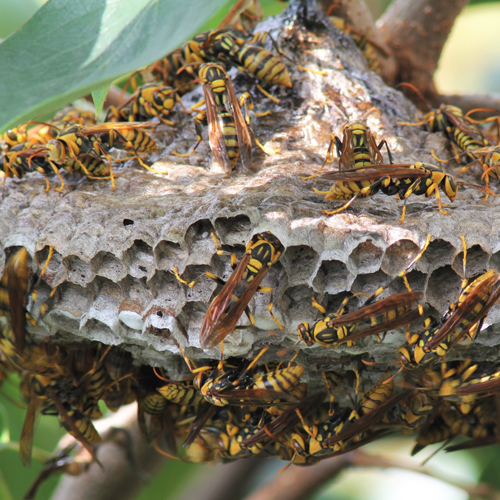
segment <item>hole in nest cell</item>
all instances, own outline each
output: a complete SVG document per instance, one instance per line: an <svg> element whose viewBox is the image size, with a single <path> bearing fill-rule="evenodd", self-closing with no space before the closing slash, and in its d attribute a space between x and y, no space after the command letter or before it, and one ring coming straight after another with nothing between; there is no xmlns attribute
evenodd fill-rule
<svg viewBox="0 0 500 500"><path fill-rule="evenodd" d="M288 273L290 282L304 281L308 283L318 260L318 255L311 247L304 245L300 245L287 248L283 257L282 258L282 262Z"/></svg>
<svg viewBox="0 0 500 500"><path fill-rule="evenodd" d="M401 240L391 245L387 248L381 264L381 268L386 274L394 276L407 267L408 265L419 252L420 250L418 246L412 240Z"/></svg>
<svg viewBox="0 0 500 500"><path fill-rule="evenodd" d="M461 277L454 271L450 265L437 268L432 274L429 279L426 296L428 302L443 314L446 310L451 302L457 301L461 283Z"/></svg>
<svg viewBox="0 0 500 500"><path fill-rule="evenodd" d="M342 262L337 260L331 260L327 261L323 261L314 280L314 284L317 289L322 290L326 293L337 293L347 288L349 283L349 272L346 265Z"/></svg>
<svg viewBox="0 0 500 500"><path fill-rule="evenodd" d="M222 217L218 218L213 222L217 231L224 239L225 244L230 245L245 245L247 242L252 229L252 224L248 216L244 215L239 215L232 217Z"/></svg>
<svg viewBox="0 0 500 500"><path fill-rule="evenodd" d="M423 255L420 261L430 267L430 271L446 265L450 264L456 252L455 247L445 240L438 239L431 242Z"/></svg>
<svg viewBox="0 0 500 500"><path fill-rule="evenodd" d="M207 219L201 219L190 225L185 234L184 238L187 246L190 248L200 241L209 238L212 243L214 243L210 235L214 230L212 223Z"/></svg>
<svg viewBox="0 0 500 500"><path fill-rule="evenodd" d="M124 227L129 226L134 224L134 221L130 219L126 218L124 219L123 220L123 225L126 226Z"/></svg>
<svg viewBox="0 0 500 500"><path fill-rule="evenodd" d="M362 242L351 252L348 263L354 268L352 270L357 274L367 274L376 271L380 266L380 261L384 253L382 249L373 244L371 240Z"/></svg>
<svg viewBox="0 0 500 500"><path fill-rule="evenodd" d="M484 251L480 245L475 245L467 249L465 273L465 277L471 277L476 276L486 271L488 267L489 255ZM457 255L453 261L452 267L455 272L463 278L463 258L464 254L463 251Z"/></svg>

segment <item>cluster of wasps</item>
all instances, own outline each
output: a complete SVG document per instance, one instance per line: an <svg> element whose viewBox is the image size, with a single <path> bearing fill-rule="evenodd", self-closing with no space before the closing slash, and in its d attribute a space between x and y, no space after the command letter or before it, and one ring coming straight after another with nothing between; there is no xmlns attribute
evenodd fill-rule
<svg viewBox="0 0 500 500"><path fill-rule="evenodd" d="M313 304L323 316L315 323L303 322L298 325L297 341L323 348L350 347L361 339L376 336L381 343L394 328L407 327L406 338L395 354L394 368L382 373L377 383L366 389L364 380L372 379L378 361L365 359L360 367L344 373L331 369L320 372L324 382L320 388L304 382L305 366L297 362L299 351L286 362L264 362L268 347L264 348L250 361L238 358L223 359L223 341L235 330L243 313L255 324L248 307L254 293L272 291L260 283L281 256L285 248L274 234L266 232L252 236L239 263L232 255L233 272L226 282L207 271L203 276L218 280L223 286L209 306L199 333L199 343L205 350L221 344L221 359L198 367L178 345L186 365L186 377L170 380L162 368L134 365L130 353L115 347L94 343L83 346L59 345L33 338L26 326L38 322L29 312L29 300L36 301L38 279L30 276L29 255L24 247L10 256L0 283L0 341L2 378L13 372L20 377L21 395L28 407L20 442L21 461L29 465L37 414L54 415L85 452L87 465L93 461L100 464L95 449L102 440L92 421L101 416L100 400L113 412L126 403L137 401L139 426L145 438L163 455L191 462L229 461L252 456L275 456L294 464L309 465L328 457L337 456L392 433L418 433L414 453L431 444L466 435L468 442L448 447L448 451L496 443L500 382L500 367L476 363L469 358L461 362L446 362L446 356L456 344L477 339L490 310L500 298L500 273L489 270L471 279L464 278L456 300L439 318L428 314L422 293L411 290L407 274L424 253L431 240L430 233L422 249L396 277L365 300L361 307L350 307L351 296L345 299L337 310L329 313L315 298ZM75 458L67 454L49 462L40 475L44 479L53 473L73 471ZM397 280L403 280L409 290L379 298ZM41 481L39 477L26 496L32 499ZM198 279L188 282L175 272L183 286L194 287ZM279 328L283 329L272 312L272 302L267 309ZM467 247L463 237L465 277ZM39 313L47 313L43 305Z"/></svg>
<svg viewBox="0 0 500 500"><path fill-rule="evenodd" d="M183 353L187 377L172 381L162 369L135 365L129 352L96 343L60 346L33 338L26 326L37 322L28 311L37 282L30 276L29 255L24 247L10 256L0 283L0 382L10 373L19 374L22 396L28 407L20 442L21 461L29 465L37 414L54 415L88 455L88 461L99 463L95 449L102 440L92 421L101 415L101 400L110 411L137 400L139 426L144 436L162 453L192 462L227 461L253 456L277 456L292 463L306 465L350 451L394 432L418 433L414 453L430 444L464 436L470 441L446 449L451 450L496 443L500 367L475 364L470 358L462 362L446 362L446 354L459 343L476 339L491 308L500 299L500 274L491 270L463 282L456 301L438 318L428 315L422 292L411 291L406 275L430 243L430 235L422 250L395 279L404 280L408 291L379 298L395 280L380 288L355 310L347 298L336 311L328 311L315 299L313 305L323 317L313 323L299 323L297 341L323 348L349 347L361 339L374 336L381 341L393 329L407 327L406 338L395 354L394 372L383 373L372 387L362 387L377 360L364 360L363 366L348 372L322 371L323 386L314 388L302 381L305 370L297 355L283 363L264 362L267 349L263 349L250 361L231 357L199 367ZM268 34L251 32L261 16L257 0L240 0L218 29L201 33L141 73L143 79L152 78L120 106L108 109L105 123L96 123L94 115L72 108L46 123L32 123L7 132L2 139L1 169L6 177L20 177L31 171L57 175L64 186L59 169L84 173L88 178L113 179L113 163L119 161L109 155L110 148L124 149L148 169L141 156L157 150L154 139L147 133L158 124L174 125L171 115L177 103L194 118L198 140L191 152L177 156L190 156L202 140L201 125L208 125L211 151L226 173L231 173L240 157L245 167L252 163L252 140L248 109L254 109L249 92L237 97L225 69L234 67L255 78L260 91L275 100L261 85L293 86L283 59L262 46ZM345 124L342 140L333 134L323 166L337 154L340 169L320 176L335 182L324 198L348 202L330 215L345 209L356 199L381 193L406 200L412 195L435 196L443 214L440 190L453 202L460 182L438 168L422 164L394 164L386 141L377 142L369 128L359 121ZM261 283L284 252L284 246L274 234L266 232L252 236L240 261L232 257L233 272L226 283L210 272L203 274L223 286L209 306L198 336L202 349L213 349L235 330L244 312L253 326L255 322L248 306L255 293L272 291ZM430 132L442 132L458 150L457 158L481 165L488 190L489 176L500 176L500 152L493 136L455 106L442 106L403 126L425 126ZM26 496L32 499L42 479L54 472L70 472L74 463L68 452L49 463ZM367 57L371 69L378 72L377 47L365 37L331 19L352 36ZM187 111L181 97L201 81L205 99ZM198 279L188 282L174 270L182 285L193 288ZM272 313L272 301L267 309L279 328L284 329ZM389 163L384 163L382 151L385 146ZM466 248L464 240L464 277Z"/></svg>
<svg viewBox="0 0 500 500"><path fill-rule="evenodd" d="M293 87L290 75L283 61L284 54L267 32L251 32L263 16L258 0L239 0L217 29L200 33L176 50L133 76L131 80L136 89L133 95L118 107L109 107L104 123L97 123L94 114L76 109L65 110L46 123L29 122L5 133L1 141L2 153L0 169L6 177L22 177L26 172L37 171L45 175L48 190L48 174L57 174L61 183L59 190L65 185L59 169L83 174L91 179L110 179L114 190L113 164L133 157L145 168L154 172L140 157L157 151L156 141L147 133L160 124L175 126L172 114L177 103L186 113L193 115L197 138L195 146L187 153L171 152L174 156L185 157L192 155L202 140L202 126L208 126L210 147L217 162L228 175L233 171L238 160L248 169L252 166L252 135L258 146L266 152L250 126L249 110L254 110L253 99L248 91L237 97L226 69L235 68L255 79L257 89L273 101L280 102L262 86ZM323 211L329 216L347 209L356 199L372 196L379 192L405 200L400 222L405 220L406 202L411 195L435 196L441 213L446 214L441 201L440 190L453 202L460 184L465 184L437 167L419 162L412 164L394 164L390 150L384 139L378 144L369 128L361 122L347 122L341 139L333 134L321 169L337 155L339 170L321 175L321 179L335 182L328 191L313 190L325 196L325 200L346 201L339 209ZM488 198L490 177L500 177L500 151L497 138L478 125L487 122L500 122L500 117L492 117L482 122L472 119L472 112L465 114L455 106L444 105L419 117L416 123L400 122L404 125L425 127L429 132L442 132L451 143L457 160L469 162L459 173L469 169L475 163L482 165L485 187L475 186L486 191ZM355 30L338 17L330 16L332 23L351 36L366 57L370 70L380 73L379 54L385 54L384 48ZM205 97L188 110L180 98L195 87L200 81ZM110 148L122 149L131 156L117 160L109 155ZM270 37L276 54L262 46ZM388 159L384 160L381 151L385 144ZM270 112L255 112L257 116L267 116ZM137 88L137 81L148 82ZM314 71L296 65L299 69Z"/></svg>
<svg viewBox="0 0 500 500"><path fill-rule="evenodd" d="M137 80L152 80L136 89L132 96L118 107L112 106L108 109L104 123L97 123L94 114L77 109L64 110L48 122L29 122L5 133L1 140L2 154L0 169L4 174L4 182L9 177L21 177L28 172L37 171L45 175L56 174L62 182L58 190L63 190L64 181L59 172L60 169L83 174L90 179L110 179L114 190L113 163L127 158L115 159L108 154L111 148L121 149L130 154L146 169L151 170L140 157L157 151L156 141L147 133L160 124L175 125L171 118L175 105L179 104L186 113L193 114L198 140L192 151L184 154L173 152L175 156L184 157L192 155L202 140L202 125L208 125L210 145L216 160L227 173L231 173L239 157L246 168L252 164L252 144L249 111L254 109L251 94L245 91L238 99L225 69L232 66L254 77L261 92L279 102L261 87L260 83L292 87L289 73L281 58L261 46L269 35L265 32L249 33L254 25L263 18L259 1L240 0L218 29L200 33L179 48L151 66L132 76L131 81L137 87ZM198 82L202 83L205 98L188 110L183 105L181 96L195 87ZM261 117L270 113L255 113ZM205 104L205 110L197 109Z"/></svg>

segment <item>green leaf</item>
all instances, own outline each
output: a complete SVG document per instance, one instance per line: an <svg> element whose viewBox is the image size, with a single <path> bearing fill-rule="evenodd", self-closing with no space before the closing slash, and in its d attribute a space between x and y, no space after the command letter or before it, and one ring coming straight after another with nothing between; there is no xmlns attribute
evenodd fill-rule
<svg viewBox="0 0 500 500"><path fill-rule="evenodd" d="M109 90L111 86L111 83L104 85L96 90L92 91L92 96L95 108L95 114L97 118L102 110Z"/></svg>
<svg viewBox="0 0 500 500"><path fill-rule="evenodd" d="M4 405L0 403L0 431L1 429L0 438L0 450L2 445L6 443L10 442L10 433L8 421L8 413Z"/></svg>
<svg viewBox="0 0 500 500"><path fill-rule="evenodd" d="M180 45L197 31L227 0L87 0L79 2L68 0L49 0L23 27L0 45L0 67L4 76L0 82L0 131L37 117L44 112L55 109L125 74L156 61Z"/></svg>
<svg viewBox="0 0 500 500"><path fill-rule="evenodd" d="M13 500L13 497L5 480L0 470L0 498L3 500Z"/></svg>

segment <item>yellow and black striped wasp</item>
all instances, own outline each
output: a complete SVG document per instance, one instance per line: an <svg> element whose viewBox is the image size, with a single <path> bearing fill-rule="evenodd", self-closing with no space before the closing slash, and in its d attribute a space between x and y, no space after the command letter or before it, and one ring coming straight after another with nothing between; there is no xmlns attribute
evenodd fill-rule
<svg viewBox="0 0 500 500"><path fill-rule="evenodd" d="M325 347L335 347L344 342L349 346L356 340L368 336L380 334L399 327L408 325L414 321L418 320L422 313L421 308L413 309L414 305L423 298L423 293L410 291L396 294L374 302L397 278L404 278L414 264L420 259L430 243L430 233L424 246L410 264L385 286L379 288L373 295L369 297L361 308L345 315L344 310L349 298L345 298L336 314L326 316L312 325L307 322L301 323L298 327L298 333L301 340L308 346L316 343ZM313 299L313 305L325 316L327 311Z"/></svg>
<svg viewBox="0 0 500 500"><path fill-rule="evenodd" d="M386 57L389 56L387 49L380 44L369 38L369 32L364 34L357 30L352 26L342 17L341 18L342 12L336 13L338 15L331 15L335 10L341 8L340 4L332 1L331 5L326 9L326 14L333 25L347 35L351 37L363 54L367 62L369 69L375 72L376 74L381 75L381 68L379 56L379 53Z"/></svg>
<svg viewBox="0 0 500 500"><path fill-rule="evenodd" d="M308 179L316 177L322 170L326 164L333 162L333 153L335 148L337 154L339 166L339 171L365 168L382 164L383 160L381 153L384 144L387 151L390 165L394 162L388 144L384 139L377 145L373 134L369 128L361 122L352 122L345 125L343 129L343 137L341 141L335 134L331 134L330 138L330 142L324 162L317 173L303 179ZM374 108L364 115L367 115L376 108Z"/></svg>
<svg viewBox="0 0 500 500"><path fill-rule="evenodd" d="M111 106L108 110L106 118L106 122L144 122L157 118L164 124L172 126L176 124L168 118L173 111L175 104L178 103L183 107L178 90L168 86L161 86L154 83L146 83L137 89L131 97L118 107Z"/></svg>
<svg viewBox="0 0 500 500"><path fill-rule="evenodd" d="M276 236L269 232L255 234L248 243L244 254L240 262L236 266L236 257L232 254L231 261L234 270L229 279L225 283L216 276L208 272L204 274L222 284L223 288L211 303L204 318L199 337L202 348L207 349L214 347L233 331L241 316L245 311L252 325L255 323L253 316L248 309L248 305L255 292L260 291L269 292L269 288L260 287L260 284L271 268L279 259L283 253L284 247ZM189 283L178 277L181 282L192 288L197 280ZM273 318L272 311L272 302L268 308Z"/></svg>
<svg viewBox="0 0 500 500"><path fill-rule="evenodd" d="M195 125L197 129L198 142L188 154L171 153L177 156L183 157L191 155L202 141L201 131L199 127L205 120L208 122L210 147L218 164L223 168L226 173L231 173L239 157L240 157L245 168L250 168L252 164L252 142L247 123L244 118L230 80L222 64L216 63L209 63L199 66L199 77L202 82L205 99L194 106L198 107L205 103L206 111L198 113L195 119Z"/></svg>
<svg viewBox="0 0 500 500"><path fill-rule="evenodd" d="M139 155L157 151L156 142L142 129L151 129L155 124L134 122L122 123L115 123L111 122L85 126L81 125L74 125L60 132L56 139L49 141L37 155L44 154L56 172L58 165L73 170L81 169L88 178L95 179L111 178L114 189L114 179L112 169L112 162L117 161L109 156L108 149L113 147L131 152L144 168L151 170L141 159ZM109 169L103 166L102 156L108 161ZM61 190L64 183L61 177ZM91 172L86 165L90 166Z"/></svg>
<svg viewBox="0 0 500 500"><path fill-rule="evenodd" d="M259 359L264 355L268 348L264 348L245 368L233 367L224 369L221 361L218 366L208 377L199 391L206 401L199 405L197 416L183 446L188 447L193 441L208 420L213 417L218 407L232 405L244 407L273 407L279 405L297 403L298 399L293 389L299 384L304 370L303 366L298 365L276 370L263 370L250 374ZM189 362L186 358L190 370L194 373L204 370L210 369L210 367L204 367L193 370Z"/></svg>
<svg viewBox="0 0 500 500"><path fill-rule="evenodd" d="M390 196L396 195L400 199L404 199L404 205L400 222L404 222L406 210L406 201L411 194L428 196L435 195L440 212L444 214L449 214L443 208L439 191L441 188L450 200L454 201L458 190L457 181L450 175L443 172L436 167L417 162L413 164L378 165L373 167L347 170L324 174L320 178L336 181L329 191L321 191L314 189L317 193L326 195L324 200L350 200L338 209L331 211L324 210L324 214L331 215L336 214L348 208L354 200L375 195L379 191Z"/></svg>
<svg viewBox="0 0 500 500"><path fill-rule="evenodd" d="M466 335L470 333L472 337L478 333L490 309L497 303L500 298L500 273L495 273L492 269L475 280L463 290L460 296L458 304L451 312L444 317L444 321L439 331L432 336L423 348L424 351L428 352L434 349L446 339L450 337L451 341L449 348L453 347L457 343Z"/></svg>
<svg viewBox="0 0 500 500"><path fill-rule="evenodd" d="M404 389L394 395L394 385L393 381L382 380L367 392L356 409L352 410L347 419L335 428L335 433L324 440L324 446L332 448L336 451L346 452L353 448L350 447L351 440L365 444L365 438L370 438L369 434L375 424L380 424L380 431L384 432L384 423L380 421L388 412L406 398L411 395L412 390L408 389ZM392 427L389 423L388 428Z"/></svg>

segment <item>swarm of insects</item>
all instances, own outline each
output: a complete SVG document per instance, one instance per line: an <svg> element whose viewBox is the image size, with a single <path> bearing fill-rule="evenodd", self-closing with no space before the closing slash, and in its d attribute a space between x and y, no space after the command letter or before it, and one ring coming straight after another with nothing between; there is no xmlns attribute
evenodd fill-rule
<svg viewBox="0 0 500 500"><path fill-rule="evenodd" d="M72 108L49 121L22 125L2 137L2 169L6 204L26 191L37 212L6 210L0 230L6 260L0 287L0 382L11 373L18 374L27 411L20 443L21 461L29 464L37 415L52 415L78 443L49 460L27 495L33 498L40 483L51 474L81 472L97 459L96 450L104 439L95 424L104 407L111 411L135 401L140 432L162 454L192 462L229 461L254 456L279 458L303 466L353 450L393 433L415 434L414 454L434 442L449 441L448 450L496 443L498 366L470 355L468 345L479 346L489 323L498 321L496 307L500 294L497 235L485 215L488 205L477 199L477 189L486 189L478 176L473 187L461 179L461 168L472 178L477 164L492 178L498 175L498 148L480 123L454 107L444 106L412 120L393 107L394 99L403 107L403 97L379 83L370 90L359 77L357 98L332 83L336 65L306 58L323 39L307 45L307 38L296 37L306 50L294 61L285 45L303 28L255 30L260 15L258 1L241 0L217 29L200 33L141 73L143 79L120 104L107 110L105 122ZM421 145L409 152L397 134L402 127L429 138L436 134L457 148L458 159L467 165L442 164ZM367 57L384 55L367 34L343 24ZM178 157L188 158L165 176L155 175L151 152L167 163ZM279 153L267 157L253 145L267 139ZM363 53L358 50L349 63L367 72ZM143 170L118 169L124 155ZM464 444L450 443L460 435L470 440ZM48 189L52 177L58 176L58 188ZM318 68L316 73L303 70L306 63ZM35 178L47 183L45 194ZM397 130L394 115L404 124ZM175 139L167 145L163 133Z"/></svg>

